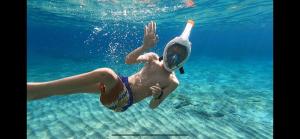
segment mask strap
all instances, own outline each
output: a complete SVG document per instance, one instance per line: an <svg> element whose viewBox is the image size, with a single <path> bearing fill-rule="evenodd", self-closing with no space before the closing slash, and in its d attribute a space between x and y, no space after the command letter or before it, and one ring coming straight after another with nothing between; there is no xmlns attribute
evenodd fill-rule
<svg viewBox="0 0 300 139"><path fill-rule="evenodd" d="M160 58L159 56L159 61L163 60L163 56L161 56Z"/></svg>
<svg viewBox="0 0 300 139"><path fill-rule="evenodd" d="M179 69L180 73L183 74L184 74L184 68L182 67L180 68Z"/></svg>

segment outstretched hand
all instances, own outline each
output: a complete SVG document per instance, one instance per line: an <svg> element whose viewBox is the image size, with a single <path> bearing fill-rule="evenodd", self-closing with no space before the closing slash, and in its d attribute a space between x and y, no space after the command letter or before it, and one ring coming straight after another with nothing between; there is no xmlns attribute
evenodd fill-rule
<svg viewBox="0 0 300 139"><path fill-rule="evenodd" d="M144 30L144 34L143 47L149 49L147 48L151 48L155 46L158 41L158 35L156 33L156 23L152 21L146 26L145 26Z"/></svg>

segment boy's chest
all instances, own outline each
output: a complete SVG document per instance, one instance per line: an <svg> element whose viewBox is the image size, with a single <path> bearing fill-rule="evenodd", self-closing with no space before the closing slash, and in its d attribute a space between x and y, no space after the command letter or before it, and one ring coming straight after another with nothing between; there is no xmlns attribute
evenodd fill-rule
<svg viewBox="0 0 300 139"><path fill-rule="evenodd" d="M152 84L153 83L157 82L161 85L163 86L168 84L170 81L170 75L172 75L168 72L167 72L163 69L163 65L162 64L157 62L158 63L153 63L148 65L143 69L143 73L142 73L145 78L148 82Z"/></svg>

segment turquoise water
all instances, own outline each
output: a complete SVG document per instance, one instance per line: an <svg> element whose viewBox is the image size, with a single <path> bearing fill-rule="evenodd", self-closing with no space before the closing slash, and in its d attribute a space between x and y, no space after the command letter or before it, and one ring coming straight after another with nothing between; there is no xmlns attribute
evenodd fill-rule
<svg viewBox="0 0 300 139"><path fill-rule="evenodd" d="M151 0L142 1L134 0L115 0L111 1L103 0L62 0L58 1L42 0L27 0L28 13L27 28L27 82L48 81L87 72L102 67L109 67L119 73L129 76L142 68L143 64L133 65L124 65L124 58L128 53L142 44L143 26L151 20L156 21L160 42L151 50L161 55L165 44L171 39L181 33L188 19L193 19L195 23L190 39L192 43L192 53L190 59L185 65L185 74L181 75L175 71L181 85L157 108L153 110L148 107L150 97L132 106L126 111L122 113L114 113L100 104L98 95L82 93L64 96L56 96L34 101L27 102L27 137L32 139L49 138L164 138L214 138L273 138L273 23L273 2L268 0L251 1L247 0L194 0L194 7L187 7L184 0L165 1ZM186 136L114 136L114 134L183 134Z"/></svg>

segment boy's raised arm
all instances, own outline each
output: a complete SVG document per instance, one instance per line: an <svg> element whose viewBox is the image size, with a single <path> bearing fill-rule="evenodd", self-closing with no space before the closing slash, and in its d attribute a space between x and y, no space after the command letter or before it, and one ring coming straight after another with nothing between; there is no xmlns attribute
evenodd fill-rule
<svg viewBox="0 0 300 139"><path fill-rule="evenodd" d="M127 55L125 61L126 64L133 64L138 62L137 59L140 55L142 55L145 51L149 50L147 48L143 47L143 45L139 47L134 50Z"/></svg>
<svg viewBox="0 0 300 139"><path fill-rule="evenodd" d="M144 32L144 36L143 45L137 48L131 52L126 56L125 63L128 64L133 64L139 62L138 59L138 57L151 48L154 47L158 40L158 38L156 34L156 23L152 21L146 26L145 25Z"/></svg>

